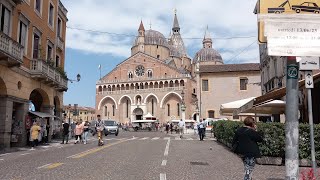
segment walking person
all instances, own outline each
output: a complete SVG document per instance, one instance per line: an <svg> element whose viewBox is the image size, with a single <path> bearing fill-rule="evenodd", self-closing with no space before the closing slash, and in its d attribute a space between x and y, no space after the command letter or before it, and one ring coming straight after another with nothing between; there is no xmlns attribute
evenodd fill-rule
<svg viewBox="0 0 320 180"><path fill-rule="evenodd" d="M90 124L87 119L84 124L83 130L84 132L84 144L87 144L88 138L88 136Z"/></svg>
<svg viewBox="0 0 320 180"><path fill-rule="evenodd" d="M62 137L62 143L60 144L64 144L65 138L66 140L66 144L68 144L69 134L69 123L65 122L64 124L63 122Z"/></svg>
<svg viewBox="0 0 320 180"><path fill-rule="evenodd" d="M205 123L201 118L200 121L197 126L198 128L198 130L200 141L203 141L205 132L205 126L206 128Z"/></svg>
<svg viewBox="0 0 320 180"><path fill-rule="evenodd" d="M233 140L232 146L234 152L241 155L243 160L245 173L244 178L244 180L252 180L251 175L255 165L255 159L261 157L260 151L257 142L262 142L263 140L261 135L257 132L255 122L253 118L251 117L247 117L244 121L244 126L239 128L235 133Z"/></svg>
<svg viewBox="0 0 320 180"><path fill-rule="evenodd" d="M167 134L168 134L170 126L169 122L167 122L166 127L165 126L166 130Z"/></svg>
<svg viewBox="0 0 320 180"><path fill-rule="evenodd" d="M97 115L98 120L96 122L95 127L98 137L98 145L101 146L103 145L102 134L103 134L104 126L102 119L101 121L101 116L99 115Z"/></svg>
<svg viewBox="0 0 320 180"><path fill-rule="evenodd" d="M80 122L77 122L77 124L74 131L76 141L75 142L76 145L77 143L82 141L83 126L82 126Z"/></svg>
<svg viewBox="0 0 320 180"><path fill-rule="evenodd" d="M182 138L184 133L185 123L181 118L178 124L179 128L179 130L180 138Z"/></svg>
<svg viewBox="0 0 320 180"><path fill-rule="evenodd" d="M38 124L37 122L34 122L30 130L31 135L32 147L31 149L33 150L35 145L37 146L38 144L38 139L41 129L41 128Z"/></svg>
<svg viewBox="0 0 320 180"><path fill-rule="evenodd" d="M172 135L173 129L173 123L171 121L170 125L170 129Z"/></svg>

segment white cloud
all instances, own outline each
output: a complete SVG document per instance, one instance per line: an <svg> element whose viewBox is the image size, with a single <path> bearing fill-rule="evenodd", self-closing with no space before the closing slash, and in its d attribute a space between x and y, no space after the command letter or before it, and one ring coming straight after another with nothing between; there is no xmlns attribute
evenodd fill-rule
<svg viewBox="0 0 320 180"><path fill-rule="evenodd" d="M176 8L182 35L190 56L193 57L195 52L202 47L202 39L186 39L189 38L202 38L207 24L213 38L214 46L222 55L225 60L231 58L240 52L257 38L241 39L214 39L221 37L254 36L257 34L257 22L253 10L257 0L247 0L243 1L235 0L173 0L168 1L158 0L78 0L74 1L66 0L62 0L65 6L68 10L68 26L78 28L94 30L112 33L134 35L132 36L116 36L105 33L98 33L82 31L71 29L67 29L67 47L84 51L88 53L109 54L126 58L130 55L130 49L138 28L141 18L143 21L146 29L149 29L150 20L154 30L158 30L166 36L169 34L173 22L173 9ZM235 62L258 62L258 47L256 44L251 46L237 57Z"/></svg>

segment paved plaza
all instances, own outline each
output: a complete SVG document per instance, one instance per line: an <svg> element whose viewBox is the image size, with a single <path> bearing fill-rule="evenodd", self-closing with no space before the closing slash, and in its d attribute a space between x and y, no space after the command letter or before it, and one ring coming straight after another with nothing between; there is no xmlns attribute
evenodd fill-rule
<svg viewBox="0 0 320 180"><path fill-rule="evenodd" d="M243 166L240 158L215 141L216 140L208 135L205 141L198 141L197 136L191 133L186 135L181 139L175 134L169 134L158 132L121 132L117 137L112 135L104 137L105 145L98 148L96 137L90 137L90 143L85 145L83 144L73 144L74 140L70 141L69 144L52 143L46 146L40 146L33 150L29 148L23 148L18 151L2 154L0 154L0 180L8 180L61 179L80 179L141 180L179 180L194 180L198 179L205 180L237 180L242 179L243 173ZM257 165L252 178L261 180L265 179L274 180L278 180L283 179L285 170L284 166L265 166Z"/></svg>

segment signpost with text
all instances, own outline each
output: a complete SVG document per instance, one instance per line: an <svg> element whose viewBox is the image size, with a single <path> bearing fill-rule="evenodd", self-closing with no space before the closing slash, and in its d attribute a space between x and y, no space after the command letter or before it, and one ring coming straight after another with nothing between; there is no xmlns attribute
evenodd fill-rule
<svg viewBox="0 0 320 180"><path fill-rule="evenodd" d="M299 127L298 114L299 110L298 91L299 93L298 84L299 67L296 60L296 56L320 56L320 13L320 0L308 0L307 2L299 0L258 0L258 9L259 43L267 43L268 53L269 56L287 56L286 102L286 123L285 127L286 143L285 152L286 180L298 180L299 176ZM309 106L309 118L312 113L312 107ZM311 134L313 133L313 126L309 120L311 132ZM310 136L313 143L313 135ZM309 105L310 101L308 100Z"/></svg>

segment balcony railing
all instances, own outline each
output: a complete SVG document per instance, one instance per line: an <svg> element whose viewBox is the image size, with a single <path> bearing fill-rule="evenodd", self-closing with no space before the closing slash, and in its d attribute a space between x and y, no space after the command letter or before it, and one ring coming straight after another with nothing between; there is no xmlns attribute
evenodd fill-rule
<svg viewBox="0 0 320 180"><path fill-rule="evenodd" d="M64 50L64 44L63 40L59 37L57 37L57 47L62 50Z"/></svg>
<svg viewBox="0 0 320 180"><path fill-rule="evenodd" d="M109 95L124 94L130 94L143 93L160 92L165 92L176 91L180 91L184 89L184 87L182 86L178 87L172 87L156 88L140 89L123 90L107 91L98 92L97 94L105 95Z"/></svg>
<svg viewBox="0 0 320 180"><path fill-rule="evenodd" d="M19 65L23 63L23 57L24 49L22 45L21 45L10 37L2 32L0 32L0 57L8 62L8 65L12 66Z"/></svg>
<svg viewBox="0 0 320 180"><path fill-rule="evenodd" d="M48 83L48 84L53 86L58 90L62 91L66 91L68 88L68 80L61 75L56 69L50 66L43 60L31 60L31 65L30 69L32 77L38 79L43 80Z"/></svg>
<svg viewBox="0 0 320 180"><path fill-rule="evenodd" d="M147 77L136 78L132 78L127 80L101 80L97 81L97 85L109 84L120 83L124 83L141 82L153 81L164 80L168 80L168 77L170 80L186 78L190 78L192 77L188 74L181 74L183 75L169 76L165 76L153 78Z"/></svg>

